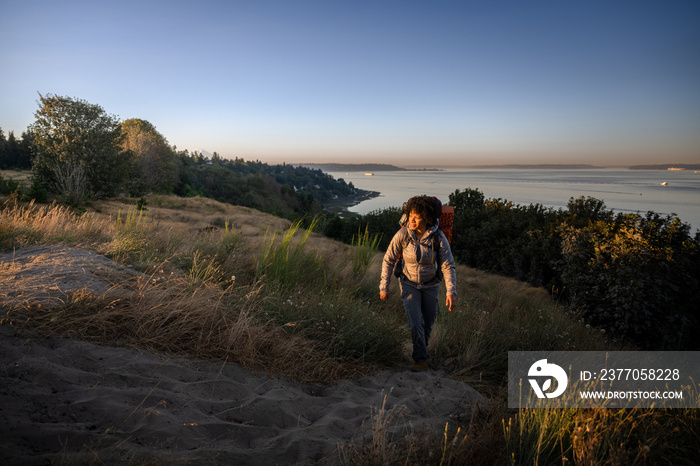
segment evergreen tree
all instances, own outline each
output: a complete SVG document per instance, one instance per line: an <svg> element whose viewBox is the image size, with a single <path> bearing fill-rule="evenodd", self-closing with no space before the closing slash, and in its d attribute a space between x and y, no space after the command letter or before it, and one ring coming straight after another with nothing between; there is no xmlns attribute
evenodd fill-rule
<svg viewBox="0 0 700 466"><path fill-rule="evenodd" d="M22 133L22 138L19 144L17 157L16 158L16 168L23 169L30 169L32 165L32 152L33 142L34 136L30 129Z"/></svg>
<svg viewBox="0 0 700 466"><path fill-rule="evenodd" d="M7 152L7 141L4 132L0 126L0 169L5 169L9 168L9 162Z"/></svg>

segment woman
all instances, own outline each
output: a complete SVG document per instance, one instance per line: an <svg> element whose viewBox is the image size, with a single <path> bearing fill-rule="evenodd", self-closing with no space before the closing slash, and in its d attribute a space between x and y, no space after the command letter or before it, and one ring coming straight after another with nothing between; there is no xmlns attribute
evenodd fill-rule
<svg viewBox="0 0 700 466"><path fill-rule="evenodd" d="M388 248L383 260L380 284L380 299L386 303L388 299L390 277L399 258L403 254L403 264L399 279L401 294L411 332L413 347L413 371L420 371L427 368L429 357L427 347L438 309L438 295L440 283L440 275L444 276L446 287L446 305L451 312L456 300L456 278L454 261L448 240L439 229L439 212L433 198L426 196L420 196L409 199L406 209L408 213L408 223L395 234Z"/></svg>

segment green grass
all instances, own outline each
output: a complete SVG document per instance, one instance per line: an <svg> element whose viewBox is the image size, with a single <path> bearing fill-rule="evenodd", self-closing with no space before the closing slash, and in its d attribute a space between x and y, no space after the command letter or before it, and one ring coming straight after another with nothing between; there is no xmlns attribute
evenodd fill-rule
<svg viewBox="0 0 700 466"><path fill-rule="evenodd" d="M281 293L290 293L295 289L301 286L318 286L325 281L326 274L325 265L321 257L305 248L306 244L317 222L315 220L306 230L300 231L301 221L297 221L279 239L276 233L267 231L257 261L257 275L275 283ZM300 232L300 238L295 237Z"/></svg>
<svg viewBox="0 0 700 466"><path fill-rule="evenodd" d="M381 236L377 233L371 238L369 234L368 226L367 225L363 234L358 228L358 234L356 238L354 235L351 242L352 244L351 252L352 250L352 270L355 277L364 277L366 274L371 264L372 260L377 253Z"/></svg>

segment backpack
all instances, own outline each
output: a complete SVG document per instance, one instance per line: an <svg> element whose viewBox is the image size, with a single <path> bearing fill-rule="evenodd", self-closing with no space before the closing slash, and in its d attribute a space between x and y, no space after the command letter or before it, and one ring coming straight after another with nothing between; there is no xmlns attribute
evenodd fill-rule
<svg viewBox="0 0 700 466"><path fill-rule="evenodd" d="M455 230L454 221L454 208L451 206L443 206L439 198L433 197L435 204L433 224L439 220L439 230L442 231L451 246ZM405 240L394 267L394 274L398 279L403 275L403 250L408 244ZM405 227L407 223L409 214L408 209L408 202L410 199L402 205L402 215L399 221L400 227ZM436 258L439 253L439 243L433 234L432 243ZM437 266L437 278L442 281L442 270Z"/></svg>

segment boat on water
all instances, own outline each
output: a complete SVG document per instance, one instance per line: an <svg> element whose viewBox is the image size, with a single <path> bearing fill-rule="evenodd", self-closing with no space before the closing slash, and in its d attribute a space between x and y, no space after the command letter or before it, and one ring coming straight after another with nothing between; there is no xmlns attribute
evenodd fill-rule
<svg viewBox="0 0 700 466"><path fill-rule="evenodd" d="M661 182L660 185L661 186L667 186L668 184L668 182L664 181L665 182Z"/></svg>

